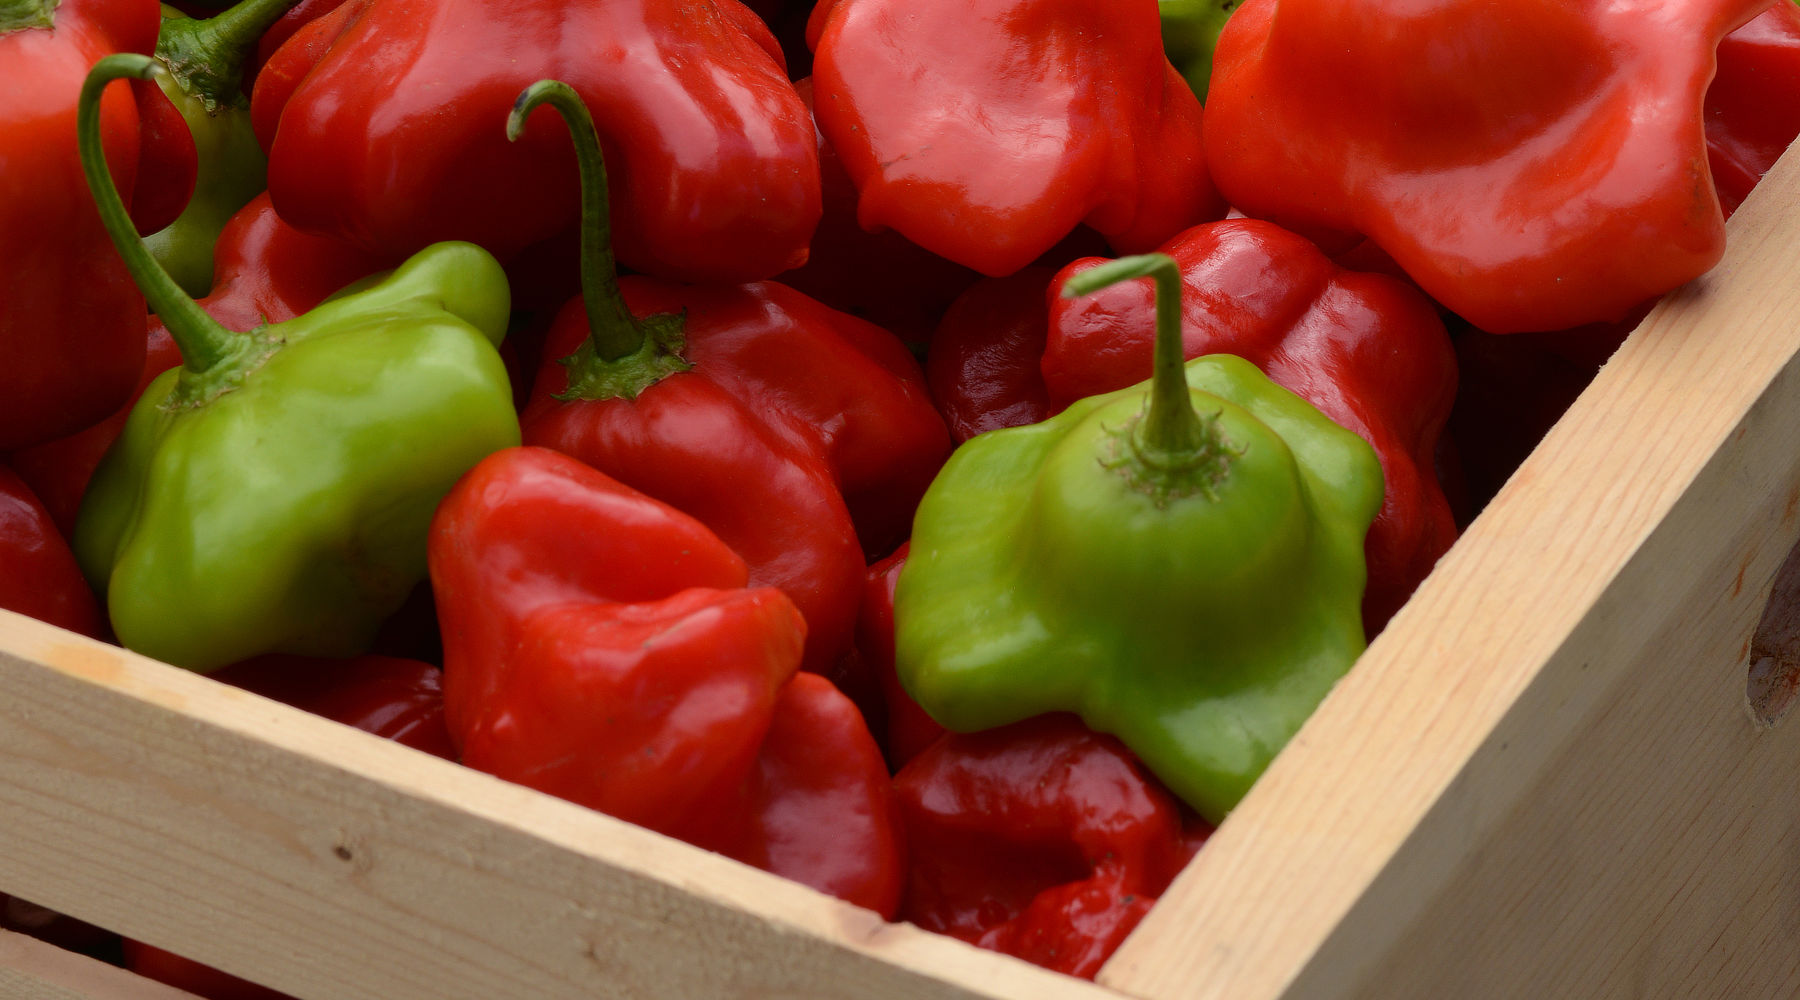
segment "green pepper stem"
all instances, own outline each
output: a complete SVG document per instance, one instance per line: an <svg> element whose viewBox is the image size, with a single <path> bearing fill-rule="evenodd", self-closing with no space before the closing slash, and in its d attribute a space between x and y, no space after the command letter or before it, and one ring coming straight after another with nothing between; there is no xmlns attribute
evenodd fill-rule
<svg viewBox="0 0 1800 1000"><path fill-rule="evenodd" d="M60 0L0 0L0 35L23 29L50 28L54 27L54 12Z"/></svg>
<svg viewBox="0 0 1800 1000"><path fill-rule="evenodd" d="M134 227L107 168L100 130L100 97L106 85L116 79L149 79L165 71L153 58L135 53L120 53L102 58L88 74L79 96L77 111L78 145L83 169L101 220L132 277L153 310L162 319L180 351L184 368L198 374L241 351L243 338L216 322L187 295L153 258Z"/></svg>
<svg viewBox="0 0 1800 1000"><path fill-rule="evenodd" d="M1155 332L1153 369L1149 408L1136 436L1139 449L1167 457L1166 464L1180 464L1179 457L1211 449L1215 437L1195 409L1186 379L1181 324L1181 275L1177 263L1166 254L1154 253L1117 259L1070 276L1061 293L1066 299L1090 294L1119 282L1149 276L1155 281Z"/></svg>
<svg viewBox="0 0 1800 1000"><path fill-rule="evenodd" d="M609 193L606 167L593 120L582 98L566 83L549 79L536 81L520 93L507 120L506 133L510 142L521 137L529 114L542 104L550 104L566 122L575 149L581 184L580 253L581 288L594 352L603 361L615 361L640 351L647 334L625 304L617 276L617 264L611 245Z"/></svg>
<svg viewBox="0 0 1800 1000"><path fill-rule="evenodd" d="M159 34L155 55L167 65L181 90L200 99L209 113L245 100L241 90L244 67L264 33L299 0L241 0L237 4L208 19L180 17L166 19Z"/></svg>

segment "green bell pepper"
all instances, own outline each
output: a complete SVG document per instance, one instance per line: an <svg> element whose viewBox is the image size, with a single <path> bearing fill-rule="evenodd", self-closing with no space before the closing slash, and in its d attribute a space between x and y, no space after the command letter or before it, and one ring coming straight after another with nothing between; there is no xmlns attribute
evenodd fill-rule
<svg viewBox="0 0 1800 1000"><path fill-rule="evenodd" d="M1093 728L1116 735L1176 793L1214 823L1230 810L1366 645L1359 606L1365 581L1364 536L1383 499L1382 475L1373 448L1239 358L1217 354L1182 364L1178 272L1172 259L1156 253L1096 267L1071 278L1063 294L1090 292L1114 281L1153 274L1158 282L1155 376L1140 386L1081 400L1043 423L985 433L962 444L932 484L916 514L911 549L895 593L897 669L903 686L935 720L954 730L976 732L1047 712L1075 711Z"/></svg>
<svg viewBox="0 0 1800 1000"><path fill-rule="evenodd" d="M469 243L443 243L424 249L387 277L335 298L299 318L241 333L219 326L161 270L138 240L104 165L96 103L107 81L162 72L148 57L116 54L98 62L82 91L78 122L84 167L103 219L140 287L177 342L185 363L153 381L132 411L121 436L95 472L78 517L74 540L83 571L106 594L115 634L128 647L177 665L204 671L266 651L339 656L359 652L426 573L426 534L435 505L461 475L484 456L521 440L510 388L497 348L508 321L510 297L503 271L489 253Z"/></svg>
<svg viewBox="0 0 1800 1000"><path fill-rule="evenodd" d="M1171 62L1187 81L1203 103L1207 96L1217 39L1232 11L1242 0L1158 0L1164 49Z"/></svg>

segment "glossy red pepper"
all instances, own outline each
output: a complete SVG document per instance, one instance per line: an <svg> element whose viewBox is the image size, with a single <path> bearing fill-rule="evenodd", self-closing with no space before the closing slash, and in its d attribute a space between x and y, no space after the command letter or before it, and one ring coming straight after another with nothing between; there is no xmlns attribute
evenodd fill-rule
<svg viewBox="0 0 1800 1000"><path fill-rule="evenodd" d="M953 299L980 277L979 273L924 249L892 230L869 232L858 223L858 192L831 144L818 134L823 213L811 244L811 254L803 266L780 275L781 282L837 309L870 321L912 343L923 343ZM810 111L813 99L813 84L809 77L795 84Z"/></svg>
<svg viewBox="0 0 1800 1000"><path fill-rule="evenodd" d="M878 750L852 705L821 679L789 684L799 662L806 625L790 600L773 587L749 588L746 564L699 522L557 452L527 447L498 452L475 467L448 495L432 523L431 573L445 640L445 696L451 730L466 764L767 868L866 905L892 907L900 843L885 810L885 776ZM851 807L840 827L824 817L845 804Z"/></svg>
<svg viewBox="0 0 1800 1000"><path fill-rule="evenodd" d="M935 330L926 361L927 380L934 400L957 443L989 430L1040 422L1052 413L1041 367L1049 319L1046 291L1054 274L1053 269L1032 267L1002 278L983 279L954 300Z"/></svg>
<svg viewBox="0 0 1800 1000"><path fill-rule="evenodd" d="M17 474L0 462L0 607L90 636L102 636L105 628L95 595L87 583L64 536L59 533L46 509Z"/></svg>
<svg viewBox="0 0 1800 1000"><path fill-rule="evenodd" d="M915 757L894 779L911 858L901 919L1076 976L1092 979L1210 832L1202 822L1185 817L1179 805L1114 738L1087 730L1073 715L1040 716L994 730L946 736Z"/></svg>
<svg viewBox="0 0 1800 1000"><path fill-rule="evenodd" d="M197 302L207 313L231 329L247 329L292 318L306 312L349 283L383 269L389 264L341 241L305 234L284 223L274 212L266 194L251 201L224 227L216 244L213 291ZM10 459L19 473L41 497L65 535L72 532L81 497L96 466L119 433L135 401L152 379L181 363L180 354L159 318L150 318L144 363L139 382L129 399L112 414L74 434L15 452Z"/></svg>
<svg viewBox="0 0 1800 1000"><path fill-rule="evenodd" d="M904 884L905 858L891 780L882 753L857 706L823 676L798 671L782 686L753 770L735 803L721 803L715 826L693 842L893 918L899 905Z"/></svg>
<svg viewBox="0 0 1800 1000"><path fill-rule="evenodd" d="M557 449L700 519L749 563L752 584L778 586L798 604L808 626L806 669L828 674L851 645L866 556L885 554L907 534L914 506L950 450L949 437L929 400L917 363L894 335L775 283L687 286L641 276L618 278L605 240L603 163L577 98L549 83L535 86L513 115L516 124L544 99L572 120L594 217L584 226L583 295L564 307L547 336L542 366L521 420L525 443Z"/></svg>
<svg viewBox="0 0 1800 1000"><path fill-rule="evenodd" d="M383 254L401 256L437 240L465 238L504 259L577 223L575 165L560 129L546 122L511 146L498 128L520 89L551 75L570 82L596 111L605 145L621 179L613 191L620 259L635 269L683 280L763 279L802 263L820 210L818 162L811 120L785 73L778 46L765 25L737 0L693 4L670 0L549 0L500 4L478 0L377 0L330 22L344 28L282 104L270 148L269 189L282 216L304 230L340 236ZM282 58L278 51L258 78L260 92Z"/></svg>
<svg viewBox="0 0 1800 1000"><path fill-rule="evenodd" d="M442 674L436 666L418 660L371 654L339 659L272 654L233 664L208 675L214 679L447 760L457 757L445 720Z"/></svg>
<svg viewBox="0 0 1800 1000"><path fill-rule="evenodd" d="M860 657L879 685L883 703L883 744L889 767L898 770L948 731L931 717L906 692L900 684L895 667L894 594L897 581L909 548L909 543L868 568L857 628L857 646Z"/></svg>
<svg viewBox="0 0 1800 1000"><path fill-rule="evenodd" d="M1229 201L1247 214L1298 228L1351 231L1369 236L1434 298L1482 329L1497 333L1552 330L1619 319L1636 306L1708 270L1723 254L1724 222L1707 170L1701 109L1719 40L1771 5L1769 0L1641 0L1608 4L1543 0L1499 6L1479 0L1397 6L1346 0L1249 0L1233 12L1220 37L1209 94L1206 138L1215 180ZM1420 39L1431 39L1436 58L1420 59Z"/></svg>
<svg viewBox="0 0 1800 1000"><path fill-rule="evenodd" d="M990 275L1005 275L1029 264L1085 221L1121 252L1145 251L1190 225L1224 215L1225 207L1208 180L1208 155L1202 150L1200 102L1163 53L1157 4L1150 0L990 0L940 6L900 0L831 0L815 6L808 28L818 123L860 191L859 221L865 228L892 228L924 248Z"/></svg>
<svg viewBox="0 0 1800 1000"><path fill-rule="evenodd" d="M105 232L88 192L76 146L76 103L90 65L109 53L152 51L160 25L160 7L154 0L20 0L0 7L0 136L5 153L4 189L0 191L0 233L9 234L0 257L0 440L0 453L71 433L105 416L126 400L142 368L146 306ZM140 119L131 95L122 87L100 102L100 128L107 160L120 191L131 191L137 176Z"/></svg>
<svg viewBox="0 0 1800 1000"><path fill-rule="evenodd" d="M1800 6L1782 0L1719 42L1716 73L1708 87L1704 107L1709 167L1727 218L1800 133Z"/></svg>

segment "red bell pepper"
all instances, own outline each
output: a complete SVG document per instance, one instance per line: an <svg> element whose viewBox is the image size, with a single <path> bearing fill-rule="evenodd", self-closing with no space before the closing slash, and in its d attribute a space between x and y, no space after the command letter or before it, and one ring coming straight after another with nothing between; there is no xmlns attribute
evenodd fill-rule
<svg viewBox="0 0 1800 1000"><path fill-rule="evenodd" d="M1091 979L1203 842L1210 829L1198 819L1185 816L1175 797L1151 778L1115 738L1090 731L1075 717L1056 713L977 733L947 735L913 759L894 779L911 858L901 919L1068 974Z"/></svg>
<svg viewBox="0 0 1800 1000"><path fill-rule="evenodd" d="M22 0L0 7L0 146L6 150L0 201L0 232L8 234L0 266L0 447L0 453L71 433L105 416L125 401L142 368L146 305L118 257L88 193L76 145L76 100L90 65L111 52L152 52L160 25L160 7L152 0ZM121 191L133 189L138 161L139 117L132 97L122 90L105 96L100 105L100 128L108 164Z"/></svg>
<svg viewBox="0 0 1800 1000"><path fill-rule="evenodd" d="M245 329L295 318L349 283L385 268L387 263L341 241L304 234L283 222L274 212L266 194L251 201L224 227L216 244L213 291L197 302L207 313L231 329ZM19 473L41 497L65 535L71 533L82 496L97 464L120 432L135 401L152 379L182 362L179 352L159 317L150 319L142 374L130 398L112 414L74 434L15 452L10 459Z"/></svg>
<svg viewBox="0 0 1800 1000"><path fill-rule="evenodd" d="M219 681L448 760L457 757L445 719L442 673L436 666L418 660L373 654L337 659L271 653L222 668L208 675Z"/></svg>
<svg viewBox="0 0 1800 1000"><path fill-rule="evenodd" d="M448 721L465 764L742 859L869 906L892 906L900 844L884 807L885 772L873 740L848 701L808 679L796 690L788 683L800 660L806 625L790 600L773 587L749 588L746 564L699 522L557 452L527 447L498 452L477 465L447 496L432 523L429 563L445 640L445 694ZM846 802L854 807L839 826L822 815Z"/></svg>
<svg viewBox="0 0 1800 1000"><path fill-rule="evenodd" d="M895 665L894 605L895 588L909 548L909 542L891 555L869 567L857 627L857 646L860 658L879 685L884 708L883 744L890 768L898 770L948 731L930 717L900 685Z"/></svg>
<svg viewBox="0 0 1800 1000"><path fill-rule="evenodd" d="M924 248L990 275L1006 275L1032 262L1083 222L1100 231L1120 253L1147 250L1190 225L1224 215L1225 206L1212 187L1201 143L1201 104L1163 53L1157 4L1151 0L983 0L960 4L922 4L908 0L830 0L815 6L809 25L817 122L860 191L859 221L866 228L892 228Z"/></svg>
<svg viewBox="0 0 1800 1000"><path fill-rule="evenodd" d="M858 193L841 161L822 133L818 133L823 209L806 264L781 276L781 282L841 311L866 319L912 343L923 343L953 299L980 277L977 272L932 253L891 230L868 232L858 222ZM795 84L810 111L813 100L813 84L809 77Z"/></svg>
<svg viewBox="0 0 1800 1000"><path fill-rule="evenodd" d="M926 361L927 380L934 399L957 443L989 430L1041 422L1052 413L1041 367L1049 319L1046 290L1055 271L1033 266L1002 278L983 279L956 298L937 326Z"/></svg>
<svg viewBox="0 0 1800 1000"><path fill-rule="evenodd" d="M104 624L95 595L82 575L67 541L57 530L48 512L21 478L6 465L0 463L0 607L96 638L104 634Z"/></svg>
<svg viewBox="0 0 1800 1000"><path fill-rule="evenodd" d="M1728 36L1718 45L1716 73L1707 89L1704 108L1709 167L1727 218L1800 133L1800 6L1782 0Z"/></svg>
<svg viewBox="0 0 1800 1000"><path fill-rule="evenodd" d="M1770 0L1640 0L1608 4L1537 0L1500 6L1480 0L1398 6L1355 0L1246 0L1227 21L1216 52L1205 131L1213 178L1234 207L1297 228L1349 231L1368 235L1434 298L1482 329L1497 333L1555 330L1610 320L1710 269L1723 252L1724 222L1707 170L1702 106L1720 40L1770 6ZM1434 58L1420 58L1422 39Z"/></svg>
<svg viewBox="0 0 1800 1000"><path fill-rule="evenodd" d="M552 85L534 86L513 114L515 125L544 99L573 121L586 193L581 296L563 308L547 337L542 366L521 420L525 444L555 448L698 518L748 561L753 584L779 586L800 608L808 627L806 669L827 674L851 646L866 555L886 553L906 535L916 502L951 449L948 434L929 400L919 366L895 336L778 284L684 286L641 276L618 279L606 241L604 165L578 98Z"/></svg>
<svg viewBox="0 0 1800 1000"><path fill-rule="evenodd" d="M470 239L504 259L577 223L575 164L559 128L533 127L518 145L507 144L498 126L519 90L542 76L567 79L597 111L609 157L621 176L613 192L620 258L635 269L683 280L747 280L769 277L802 262L821 210L817 153L810 116L783 70L779 47L763 23L737 0L693 4L674 0L546 0L501 4L477 0L376 0L358 9L340 8L327 20L344 28L283 102L270 148L269 189L279 212L300 229L339 236L386 255L402 256L441 239ZM256 96L265 123L272 112L262 93L283 57L279 51L259 75Z"/></svg>

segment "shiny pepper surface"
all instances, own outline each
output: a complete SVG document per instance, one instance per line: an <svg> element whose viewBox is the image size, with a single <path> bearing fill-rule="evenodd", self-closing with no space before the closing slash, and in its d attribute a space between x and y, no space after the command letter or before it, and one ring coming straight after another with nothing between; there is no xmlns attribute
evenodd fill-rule
<svg viewBox="0 0 1800 1000"><path fill-rule="evenodd" d="M816 120L859 190L859 221L867 229L892 228L927 250L990 275L1005 275L1027 265L1084 222L1123 252L1146 251L1187 226L1225 214L1208 176L1200 102L1164 54L1155 0L977 0L961 4L922 4L908 0L830 0L815 7L807 32L815 54L813 81Z"/></svg>
<svg viewBox="0 0 1800 1000"><path fill-rule="evenodd" d="M1075 711L1092 727L1117 736L1166 784L1211 822L1228 812L1365 646L1360 607L1365 578L1363 539L1383 495L1379 465L1371 447L1241 359L1221 354L1181 363L1178 271L1166 255L1117 260L1074 277L1070 286L1088 289L1155 267L1159 289L1155 375L1149 384L1081 400L1043 423L982 434L958 448L921 503L895 596L896 666L903 685L932 717L954 731L978 731L1051 711Z"/></svg>
<svg viewBox="0 0 1800 1000"><path fill-rule="evenodd" d="M1372 635L1399 609L1457 537L1454 517L1436 473L1436 451L1457 390L1457 364L1452 344L1434 305L1410 285L1389 276L1341 269L1308 240L1262 220L1234 219L1196 226L1160 247L1181 267L1183 355L1232 354L1252 362L1273 380L1372 444L1382 464L1385 497L1365 542L1369 582L1364 601L1366 630ZM1138 382L1152 357L1154 305L1151 292L1140 283L1121 283L1086 297L1050 301L1048 332L1040 367L1052 413L1077 400ZM1051 280L1052 290L1102 261L1094 257L1068 265Z"/></svg>
<svg viewBox="0 0 1800 1000"><path fill-rule="evenodd" d="M385 269L386 264L345 243L298 232L276 217L265 193L254 198L224 226L210 255L214 262L210 294L196 301L212 318L233 330L289 320L309 310L346 285ZM81 499L95 468L127 422L132 406L128 404L109 416L75 434L16 452L10 457L17 472L31 484L64 531L72 534ZM181 364L180 354L161 317L150 317L143 376L129 403L133 404L155 377Z"/></svg>
<svg viewBox="0 0 1800 1000"><path fill-rule="evenodd" d="M86 191L76 143L76 95L91 64L109 52L151 52L160 22L156 0L8 0L0 4L0 195L0 232L7 235L0 271L0 453L69 434L105 416L128 398L143 363L144 301L115 252ZM138 113L132 97L122 90L103 101L99 124L109 161L123 186L133 186L138 160Z"/></svg>
<svg viewBox="0 0 1800 1000"><path fill-rule="evenodd" d="M338 656L356 653L425 575L425 534L433 508L458 477L485 454L519 442L509 383L496 349L507 323L509 296L499 264L481 248L445 243L422 251L392 273L292 320L237 334L216 323L156 265L130 228L98 154L97 134L83 118L84 162L116 246L178 343L184 364L152 381L90 483L77 523L75 546L85 574L106 593L114 630L125 646L177 665L204 671L269 651ZM119 55L100 62L84 87L84 113L110 79L161 72L145 57Z"/></svg>
<svg viewBox="0 0 1800 1000"><path fill-rule="evenodd" d="M498 452L475 467L443 501L432 526L431 571L445 642L446 717L465 764L725 854L891 914L899 893L900 851L881 754L853 705L821 677L796 678L806 627L794 604L775 588L750 587L746 564L700 522L556 451L527 447Z"/></svg>
<svg viewBox="0 0 1800 1000"><path fill-rule="evenodd" d="M1179 804L1114 738L1092 732L1070 715L1057 713L974 734L953 734L934 742L895 775L895 786L911 854L902 920L1059 971L1091 979L1143 917L1210 830L1205 824L1185 819Z"/></svg>
<svg viewBox="0 0 1800 1000"><path fill-rule="evenodd" d="M1248 0L1232 14L1218 41L1205 130L1214 179L1235 208L1307 232L1328 229L1366 234L1434 298L1481 329L1497 333L1553 330L1620 318L1634 307L1707 271L1724 252L1721 208L1709 178L1701 109L1720 39L1771 5L1769 0L1635 0L1620 2L1443 0L1401 5L1364 0Z"/></svg>
<svg viewBox="0 0 1800 1000"><path fill-rule="evenodd" d="M527 0L376 0L343 18L344 29L281 106L269 153L269 189L278 211L300 229L339 236L389 256L409 253L440 239L470 240L505 258L577 224L575 164L559 128L544 122L510 145L498 128L520 89L546 74L571 82L593 109L620 181L613 192L620 260L638 270L680 280L764 279L803 262L821 210L817 154L811 116L784 72L778 46L764 25L737 0ZM279 51L269 65L292 78ZM261 119L273 109L252 107Z"/></svg>
<svg viewBox="0 0 1800 1000"><path fill-rule="evenodd" d="M571 121L592 216L583 227L582 296L564 306L547 337L544 359L522 418L525 442L563 452L701 520L749 563L753 584L778 586L798 605L808 624L806 669L828 674L851 646L866 556L884 554L905 538L915 504L950 450L948 434L928 398L919 366L894 335L777 283L687 286L643 276L617 277L605 237L604 163L578 97L552 80L529 87L513 115L513 130L545 100Z"/></svg>

